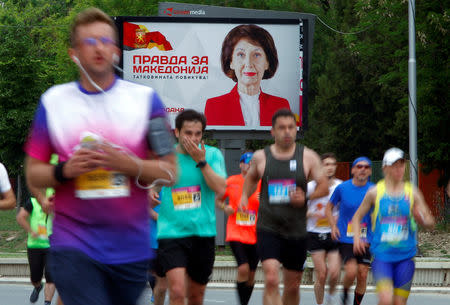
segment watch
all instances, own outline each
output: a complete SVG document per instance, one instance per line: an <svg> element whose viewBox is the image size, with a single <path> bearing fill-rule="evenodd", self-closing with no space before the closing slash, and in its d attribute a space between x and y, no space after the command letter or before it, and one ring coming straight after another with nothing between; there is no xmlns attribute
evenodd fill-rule
<svg viewBox="0 0 450 305"><path fill-rule="evenodd" d="M207 163L206 160L202 160L198 162L196 166L196 167L201 169L206 166Z"/></svg>

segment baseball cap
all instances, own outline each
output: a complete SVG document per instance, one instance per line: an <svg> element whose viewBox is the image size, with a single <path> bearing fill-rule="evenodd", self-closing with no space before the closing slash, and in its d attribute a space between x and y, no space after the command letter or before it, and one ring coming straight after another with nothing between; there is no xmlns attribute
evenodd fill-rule
<svg viewBox="0 0 450 305"><path fill-rule="evenodd" d="M405 158L404 152L401 149L397 148L394 147L387 150L384 155L382 162L382 166L390 166L396 162L397 161Z"/></svg>
<svg viewBox="0 0 450 305"><path fill-rule="evenodd" d="M250 161L253 155L253 153L247 152L249 153L244 153L240 158L240 159L239 163L244 162L245 164L249 164Z"/></svg>

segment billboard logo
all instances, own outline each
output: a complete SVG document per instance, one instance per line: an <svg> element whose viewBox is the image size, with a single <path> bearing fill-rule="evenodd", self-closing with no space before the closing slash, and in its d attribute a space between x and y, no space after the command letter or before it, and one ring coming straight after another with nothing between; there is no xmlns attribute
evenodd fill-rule
<svg viewBox="0 0 450 305"><path fill-rule="evenodd" d="M172 16L173 12L173 8L169 8L164 10L164 14L168 16Z"/></svg>
<svg viewBox="0 0 450 305"><path fill-rule="evenodd" d="M197 10L174 10L173 6L172 8L168 8L163 11L163 14L167 16L180 15L206 15L205 11L201 9Z"/></svg>
<svg viewBox="0 0 450 305"><path fill-rule="evenodd" d="M145 48L149 49L156 48L162 51L168 51L173 49L170 42L166 38L164 35L157 31L150 32L145 26L124 22L123 25L123 41L124 49L138 49Z"/></svg>

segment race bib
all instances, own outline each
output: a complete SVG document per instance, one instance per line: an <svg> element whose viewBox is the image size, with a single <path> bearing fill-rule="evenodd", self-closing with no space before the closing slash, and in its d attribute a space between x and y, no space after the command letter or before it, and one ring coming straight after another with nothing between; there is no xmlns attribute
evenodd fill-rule
<svg viewBox="0 0 450 305"><path fill-rule="evenodd" d="M239 212L239 210L236 214L236 223L237 225L246 226L251 226L255 225L256 221L256 213L252 211L244 212Z"/></svg>
<svg viewBox="0 0 450 305"><path fill-rule="evenodd" d="M277 180L269 180L268 185L269 204L288 204L290 201L290 193L295 191L296 187L295 180L293 179L281 179Z"/></svg>
<svg viewBox="0 0 450 305"><path fill-rule="evenodd" d="M367 224L365 223L361 223L360 226L360 238L367 238ZM348 224L347 229L347 237L353 237L354 235L353 228L352 230L352 225L351 220Z"/></svg>
<svg viewBox="0 0 450 305"><path fill-rule="evenodd" d="M201 189L199 185L194 186L172 189L172 198L175 210L179 210L194 209L201 207Z"/></svg>
<svg viewBox="0 0 450 305"><path fill-rule="evenodd" d="M405 216L395 216L391 217L384 217L380 220L381 228L381 242L399 242L407 239L409 234L408 222L408 218Z"/></svg>
<svg viewBox="0 0 450 305"><path fill-rule="evenodd" d="M48 238L47 231L47 227L43 225L38 225L37 230L39 240L40 239L47 240Z"/></svg>
<svg viewBox="0 0 450 305"><path fill-rule="evenodd" d="M129 180L127 176L121 173L107 170L100 168L81 175L75 179L75 196L82 199L96 199L107 198L126 197L130 195Z"/></svg>
<svg viewBox="0 0 450 305"><path fill-rule="evenodd" d="M319 218L317 221L316 226L319 227L330 227L330 225L327 217L323 217L325 218Z"/></svg>

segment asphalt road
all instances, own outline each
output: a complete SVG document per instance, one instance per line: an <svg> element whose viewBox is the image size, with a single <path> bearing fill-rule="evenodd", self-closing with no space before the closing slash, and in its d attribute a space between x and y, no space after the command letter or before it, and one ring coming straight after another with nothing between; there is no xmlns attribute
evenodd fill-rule
<svg viewBox="0 0 450 305"><path fill-rule="evenodd" d="M32 290L31 285L21 284L0 284L0 305L25 305L29 304L29 296ZM225 289L211 288L207 287L204 305L227 305L238 304L235 289ZM415 293L413 292L409 298L408 305L422 305L426 304L441 305L446 305L450 304L450 294L424 293ZM309 290L307 291L303 291L301 295L301 304L315 305L313 292ZM257 288L254 292L250 301L250 305L262 305L262 290ZM377 304L377 299L375 293L367 293L362 303L364 305L370 305ZM143 294L138 305L150 305L150 289L146 289ZM41 291L40 297L36 304L43 304L43 291ZM52 304L56 304L56 299L55 297ZM165 303L168 304L167 298Z"/></svg>

